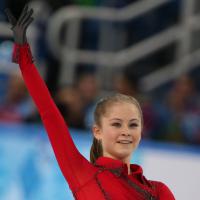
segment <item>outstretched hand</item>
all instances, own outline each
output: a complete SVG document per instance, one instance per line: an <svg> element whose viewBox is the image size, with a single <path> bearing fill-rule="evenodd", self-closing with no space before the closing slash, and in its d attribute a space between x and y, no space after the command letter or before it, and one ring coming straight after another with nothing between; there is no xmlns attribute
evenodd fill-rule
<svg viewBox="0 0 200 200"><path fill-rule="evenodd" d="M26 31L29 25L30 25L34 18L32 17L33 13L33 9L30 9L29 11L28 5L26 5L23 10L18 20L14 17L9 8L5 9L5 12L7 16L9 21L12 26L11 28L14 34L14 41L19 44L23 44L26 43L27 40L26 35Z"/></svg>

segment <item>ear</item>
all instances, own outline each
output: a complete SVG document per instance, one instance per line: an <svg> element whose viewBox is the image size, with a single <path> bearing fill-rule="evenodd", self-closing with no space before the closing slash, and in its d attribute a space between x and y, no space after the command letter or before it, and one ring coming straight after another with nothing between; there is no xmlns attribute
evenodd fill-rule
<svg viewBox="0 0 200 200"><path fill-rule="evenodd" d="M97 140L100 140L101 138L101 129L98 125L94 124L96 125L93 125L92 129L93 135Z"/></svg>

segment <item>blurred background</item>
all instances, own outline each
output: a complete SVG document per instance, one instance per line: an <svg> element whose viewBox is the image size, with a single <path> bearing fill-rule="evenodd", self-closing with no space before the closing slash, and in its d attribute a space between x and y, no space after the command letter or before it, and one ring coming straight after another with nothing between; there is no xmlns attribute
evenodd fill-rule
<svg viewBox="0 0 200 200"><path fill-rule="evenodd" d="M133 157L133 161L143 166L145 175L149 178L163 181L168 185L175 195L177 200L199 199L198 188L200 184L200 60L200 1L196 0L59 0L39 0L35 1L19 0L0 0L0 200L33 200L73 199L71 193L58 168L44 130L37 110L27 91L17 65L11 62L13 43L12 33L6 17L3 11L6 7L10 8L17 19L27 2L34 10L34 21L28 29L27 35L33 54L36 66L47 85L55 102L69 126L74 140L82 154L88 158L90 146L92 141L91 128L93 121L93 112L95 104L102 96L118 92L136 97L140 101L144 115L144 123L143 141Z"/></svg>

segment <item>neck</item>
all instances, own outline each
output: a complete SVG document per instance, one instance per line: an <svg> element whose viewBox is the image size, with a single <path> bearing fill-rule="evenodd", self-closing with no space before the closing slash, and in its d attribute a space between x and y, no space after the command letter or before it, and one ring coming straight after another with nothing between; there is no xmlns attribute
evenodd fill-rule
<svg viewBox="0 0 200 200"><path fill-rule="evenodd" d="M127 165L128 173L129 175L131 173L130 162L130 157L119 159L121 158L117 158L110 155L105 155L104 153L104 156L109 157L113 159L119 160Z"/></svg>
<svg viewBox="0 0 200 200"><path fill-rule="evenodd" d="M130 165L131 164L127 165L128 169L128 175L131 174L131 170Z"/></svg>
<svg viewBox="0 0 200 200"><path fill-rule="evenodd" d="M128 173L128 175L131 174L130 161L131 160L120 160L127 165Z"/></svg>

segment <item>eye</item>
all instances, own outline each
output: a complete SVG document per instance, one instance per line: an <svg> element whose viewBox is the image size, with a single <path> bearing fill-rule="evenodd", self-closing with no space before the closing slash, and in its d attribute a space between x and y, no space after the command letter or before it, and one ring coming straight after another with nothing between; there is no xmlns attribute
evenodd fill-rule
<svg viewBox="0 0 200 200"><path fill-rule="evenodd" d="M120 127L121 125L121 124L117 122L113 122L115 123L112 123L112 126L116 127Z"/></svg>
<svg viewBox="0 0 200 200"><path fill-rule="evenodd" d="M138 124L136 123L132 123L129 125L131 128L138 127Z"/></svg>

